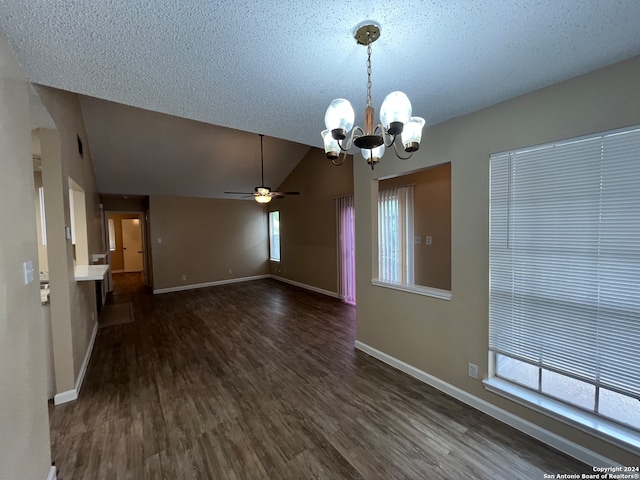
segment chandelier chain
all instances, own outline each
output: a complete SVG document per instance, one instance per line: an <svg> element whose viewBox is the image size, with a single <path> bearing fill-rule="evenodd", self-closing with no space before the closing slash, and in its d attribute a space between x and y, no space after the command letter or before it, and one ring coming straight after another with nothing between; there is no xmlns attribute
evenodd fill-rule
<svg viewBox="0 0 640 480"><path fill-rule="evenodd" d="M367 45L367 75L368 79L367 84L367 106L372 107L371 85L372 87L371 76L372 71L371 62L371 54L372 50L371 46L372 42L370 38Z"/></svg>

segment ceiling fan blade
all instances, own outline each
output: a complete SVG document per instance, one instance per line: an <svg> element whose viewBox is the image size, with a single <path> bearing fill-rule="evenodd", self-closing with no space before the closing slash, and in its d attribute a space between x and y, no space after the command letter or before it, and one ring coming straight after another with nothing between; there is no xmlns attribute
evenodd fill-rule
<svg viewBox="0 0 640 480"><path fill-rule="evenodd" d="M271 195L278 196L285 196L300 195L300 192L281 192L273 191L272 190Z"/></svg>
<svg viewBox="0 0 640 480"><path fill-rule="evenodd" d="M236 192L226 191L222 193L228 194L245 195L254 195L254 193L252 192Z"/></svg>

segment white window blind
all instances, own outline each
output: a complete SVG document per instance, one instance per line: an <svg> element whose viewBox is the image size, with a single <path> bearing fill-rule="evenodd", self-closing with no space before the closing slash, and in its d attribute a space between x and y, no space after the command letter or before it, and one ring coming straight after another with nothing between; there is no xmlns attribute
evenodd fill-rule
<svg viewBox="0 0 640 480"><path fill-rule="evenodd" d="M596 399L594 409L598 414L598 393L601 387L640 400L640 128L630 130L609 132L595 136L491 156L490 189L490 248L489 347L494 352L595 385Z"/></svg>
<svg viewBox="0 0 640 480"><path fill-rule="evenodd" d="M339 280L339 295L347 302L355 304L356 299L355 270L355 236L354 213L354 197L351 195L336 198L337 217Z"/></svg>
<svg viewBox="0 0 640 480"><path fill-rule="evenodd" d="M409 284L414 284L414 257L413 253L414 225L414 185L399 187L379 191L378 208L378 223L379 279L386 282Z"/></svg>

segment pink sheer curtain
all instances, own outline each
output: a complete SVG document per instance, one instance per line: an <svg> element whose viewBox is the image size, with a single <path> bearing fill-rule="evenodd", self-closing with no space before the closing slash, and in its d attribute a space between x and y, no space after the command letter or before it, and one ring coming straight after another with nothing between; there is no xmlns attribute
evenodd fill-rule
<svg viewBox="0 0 640 480"><path fill-rule="evenodd" d="M354 200L352 195L336 198L338 244L338 264L339 272L338 293L345 301L354 305L356 300L355 267L355 236L354 213Z"/></svg>

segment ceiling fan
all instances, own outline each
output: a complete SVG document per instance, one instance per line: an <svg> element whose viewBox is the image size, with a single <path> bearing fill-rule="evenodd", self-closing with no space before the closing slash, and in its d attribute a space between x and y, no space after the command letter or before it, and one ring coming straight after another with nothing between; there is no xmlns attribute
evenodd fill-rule
<svg viewBox="0 0 640 480"><path fill-rule="evenodd" d="M254 192L223 192L226 194L233 194L249 196L253 196L256 202L265 204L270 202L272 198L281 198L290 195L299 195L301 192L280 192L272 191L271 188L264 185L264 167L263 144L263 134L259 134L260 138L261 154L261 185L256 187Z"/></svg>

